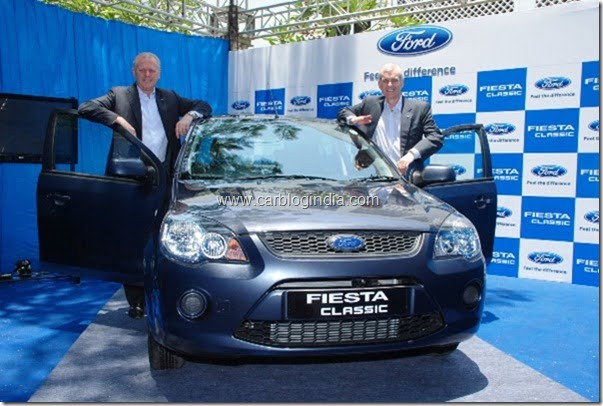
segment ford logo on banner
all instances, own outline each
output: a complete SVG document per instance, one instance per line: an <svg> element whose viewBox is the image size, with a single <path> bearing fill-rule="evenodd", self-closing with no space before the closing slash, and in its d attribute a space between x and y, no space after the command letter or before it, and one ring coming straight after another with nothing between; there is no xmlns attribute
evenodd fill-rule
<svg viewBox="0 0 603 406"><path fill-rule="evenodd" d="M487 134L492 135L506 135L511 133L515 131L516 127L512 124L508 123L493 123L486 125L484 128Z"/></svg>
<svg viewBox="0 0 603 406"><path fill-rule="evenodd" d="M590 211L584 215L584 219L591 223L598 224L599 224L599 211Z"/></svg>
<svg viewBox="0 0 603 406"><path fill-rule="evenodd" d="M294 96L290 101L291 104L295 106L303 106L309 104L311 101L311 97L307 96Z"/></svg>
<svg viewBox="0 0 603 406"><path fill-rule="evenodd" d="M533 252L528 255L528 259L533 262L540 264L550 264L554 265L563 262L563 258L559 255L552 252Z"/></svg>
<svg viewBox="0 0 603 406"><path fill-rule="evenodd" d="M594 122L589 123L588 128L592 130L593 131L599 132L600 127L599 122L599 120L592 121Z"/></svg>
<svg viewBox="0 0 603 406"><path fill-rule="evenodd" d="M382 92L379 90L367 90L361 93L360 92L359 98L362 100L368 96L382 96Z"/></svg>
<svg viewBox="0 0 603 406"><path fill-rule="evenodd" d="M536 87L542 90L550 90L561 89L566 87L571 84L571 79L564 77L545 77L534 83Z"/></svg>
<svg viewBox="0 0 603 406"><path fill-rule="evenodd" d="M424 25L422 26L407 28L396 30L382 37L377 44L379 51L386 54L398 56L410 56L423 54L435 51L442 48L451 42L453 36L451 31L445 28L437 26Z"/></svg>
<svg viewBox="0 0 603 406"><path fill-rule="evenodd" d="M240 100L232 103L231 107L235 110L244 110L250 107L250 103L246 101L242 100Z"/></svg>
<svg viewBox="0 0 603 406"><path fill-rule="evenodd" d="M465 94L470 89L466 86L461 84L453 84L451 85L447 85L439 89L439 93L444 96L457 96Z"/></svg>
<svg viewBox="0 0 603 406"><path fill-rule="evenodd" d="M456 164L457 165L453 165L452 169L453 169L457 176L461 175L465 173L466 173L466 168L463 167L463 166Z"/></svg>
<svg viewBox="0 0 603 406"><path fill-rule="evenodd" d="M497 217L500 218L506 218L510 217L513 213L509 208L503 207L498 207L497 210Z"/></svg>
<svg viewBox="0 0 603 406"><path fill-rule="evenodd" d="M335 235L328 238L327 243L330 247L337 251L348 252L357 251L364 247L364 241L361 237L354 235Z"/></svg>
<svg viewBox="0 0 603 406"><path fill-rule="evenodd" d="M568 172L564 167L557 165L540 165L535 167L531 169L532 174L541 177L559 177L564 175Z"/></svg>

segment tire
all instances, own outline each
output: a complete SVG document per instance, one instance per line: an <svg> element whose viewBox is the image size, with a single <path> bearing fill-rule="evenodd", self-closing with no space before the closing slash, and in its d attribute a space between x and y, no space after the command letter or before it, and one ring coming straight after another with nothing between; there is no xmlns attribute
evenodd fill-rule
<svg viewBox="0 0 603 406"><path fill-rule="evenodd" d="M149 331L148 336L148 356L151 369L156 370L178 369L184 365L184 359L172 351L158 343L155 340Z"/></svg>

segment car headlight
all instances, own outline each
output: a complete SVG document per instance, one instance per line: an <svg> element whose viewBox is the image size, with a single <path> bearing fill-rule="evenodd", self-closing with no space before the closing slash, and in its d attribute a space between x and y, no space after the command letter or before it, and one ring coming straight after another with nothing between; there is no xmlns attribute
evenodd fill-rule
<svg viewBox="0 0 603 406"><path fill-rule="evenodd" d="M481 255L481 246L478 233L472 223L465 217L457 213L454 213L448 216L440 228L436 236L434 250L434 259L441 259L447 257L461 256L469 260L473 260L477 258Z"/></svg>
<svg viewBox="0 0 603 406"><path fill-rule="evenodd" d="M232 231L221 225L199 217L191 213L177 213L171 212L166 215L161 226L160 243L162 251L170 258L187 263L197 263L207 260L219 260L237 262L247 262L248 260L240 244Z"/></svg>

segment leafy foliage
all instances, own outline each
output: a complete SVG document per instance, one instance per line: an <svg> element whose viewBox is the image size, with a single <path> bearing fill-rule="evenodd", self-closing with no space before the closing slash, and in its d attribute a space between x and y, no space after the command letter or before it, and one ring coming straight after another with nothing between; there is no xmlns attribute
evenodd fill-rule
<svg viewBox="0 0 603 406"><path fill-rule="evenodd" d="M386 28L396 28L421 24L420 20L410 16L386 16L390 11L375 12L370 16L381 17L380 24L375 25L368 21L361 21L353 23L330 23L328 27L319 28L307 22L314 19L341 16L345 19L345 14L349 14L377 9L382 6L380 0L351 0L335 1L317 5L317 0L304 0L300 5L296 4L289 6L293 15L288 23L296 24L291 27L283 27L270 30L275 35L265 40L272 45L291 43L328 37L332 37ZM295 33L287 31L297 30Z"/></svg>
<svg viewBox="0 0 603 406"><path fill-rule="evenodd" d="M89 0L39 0L45 3L56 5L75 12L79 12L109 20L115 20L130 24L152 28L164 31L176 32L189 35L193 35L192 31L185 28L174 26L172 22L163 15L151 12L147 13L148 16L155 17L163 21L159 21L135 14L140 10L131 4L123 3L118 5L125 10L119 10L112 7L104 6L93 2ZM148 5L161 10L169 10L170 0L151 0ZM183 21L178 21L179 26L184 26L191 25ZM186 0L187 5L193 6L196 4Z"/></svg>

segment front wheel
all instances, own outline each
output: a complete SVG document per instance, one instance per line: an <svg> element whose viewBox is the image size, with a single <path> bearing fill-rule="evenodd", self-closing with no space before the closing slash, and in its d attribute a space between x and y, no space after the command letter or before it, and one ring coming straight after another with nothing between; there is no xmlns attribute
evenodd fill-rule
<svg viewBox="0 0 603 406"><path fill-rule="evenodd" d="M148 356L151 369L156 370L176 369L181 368L184 364L184 359L172 351L160 344L153 338L151 333L148 331Z"/></svg>

